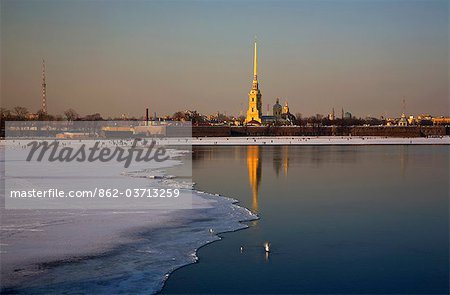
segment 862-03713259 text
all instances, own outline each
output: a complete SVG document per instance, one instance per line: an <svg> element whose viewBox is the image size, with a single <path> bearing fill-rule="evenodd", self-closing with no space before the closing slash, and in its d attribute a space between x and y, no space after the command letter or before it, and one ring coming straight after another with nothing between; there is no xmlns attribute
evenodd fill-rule
<svg viewBox="0 0 450 295"><path fill-rule="evenodd" d="M67 191L59 189L54 189L40 190L36 189L26 190L11 190L9 197L12 198L117 198L121 197L132 198L178 198L180 194L180 189L164 188L130 188L123 190L115 188L96 188L92 190L71 190Z"/></svg>

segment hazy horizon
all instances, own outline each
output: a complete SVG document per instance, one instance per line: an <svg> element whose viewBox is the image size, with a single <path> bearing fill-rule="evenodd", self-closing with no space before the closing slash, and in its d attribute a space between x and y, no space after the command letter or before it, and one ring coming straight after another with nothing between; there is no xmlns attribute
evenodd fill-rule
<svg viewBox="0 0 450 295"><path fill-rule="evenodd" d="M72 108L82 115L100 112L104 117L121 115L142 116L146 107L160 115L188 109L207 114L218 112L237 115L246 110L252 77L252 42L256 34L259 48L259 76L264 112L275 103L276 98L288 102L292 113L301 113L305 116L329 113L334 106L336 114L340 115L341 107L357 116L399 116L403 110L402 100L406 99L406 114L449 115L449 0L412 0L272 1L111 1L1 0L1 94L3 107L23 106L35 113L41 106L41 62L46 59L48 112L54 114Z"/></svg>

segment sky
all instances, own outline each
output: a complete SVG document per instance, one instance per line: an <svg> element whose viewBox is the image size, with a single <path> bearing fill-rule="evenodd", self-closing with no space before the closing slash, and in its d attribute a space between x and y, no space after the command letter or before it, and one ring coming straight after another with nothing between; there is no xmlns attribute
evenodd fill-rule
<svg viewBox="0 0 450 295"><path fill-rule="evenodd" d="M71 107L82 115L100 112L104 117L121 115L142 116L147 108L159 115L170 114L180 110L196 110L205 114L218 112L237 115L246 111L252 79L253 41L256 35L259 52L259 78L264 115L279 96L282 103L288 102L292 113L306 116L329 113L333 107L339 115L342 108L359 117L399 116L405 110L407 114L449 115L449 0L330 0L254 1L182 0L178 1L26 0L0 0L1 106L9 108L20 105L35 113L41 105L41 60L46 59L48 112L55 115Z"/></svg>

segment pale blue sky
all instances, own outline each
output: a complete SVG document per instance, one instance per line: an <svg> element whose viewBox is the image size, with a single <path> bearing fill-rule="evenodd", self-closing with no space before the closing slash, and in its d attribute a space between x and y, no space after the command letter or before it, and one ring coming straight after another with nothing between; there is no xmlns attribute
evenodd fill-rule
<svg viewBox="0 0 450 295"><path fill-rule="evenodd" d="M272 105L277 97L289 101L292 112L307 115L330 112L333 106L338 113L342 107L358 116L398 115L402 110L402 100L405 96L407 113L449 114L449 0L400 1L394 0L212 1L93 1L1 0L1 42L2 106L24 105L34 112L40 107L40 75L42 58L46 58L49 112L58 113L72 107L82 114L100 112L105 116L122 114L141 115L146 107L161 114L187 109L196 109L203 113L223 112L237 114L246 107L252 76L252 40L257 34L260 50L260 83L265 114L268 103Z"/></svg>

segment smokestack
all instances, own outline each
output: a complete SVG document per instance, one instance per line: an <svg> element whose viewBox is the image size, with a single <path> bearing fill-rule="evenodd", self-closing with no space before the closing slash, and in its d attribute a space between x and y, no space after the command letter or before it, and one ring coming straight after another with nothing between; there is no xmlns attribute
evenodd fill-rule
<svg viewBox="0 0 450 295"><path fill-rule="evenodd" d="M149 110L150 109L146 108L146 121L145 125L148 126L149 124Z"/></svg>

